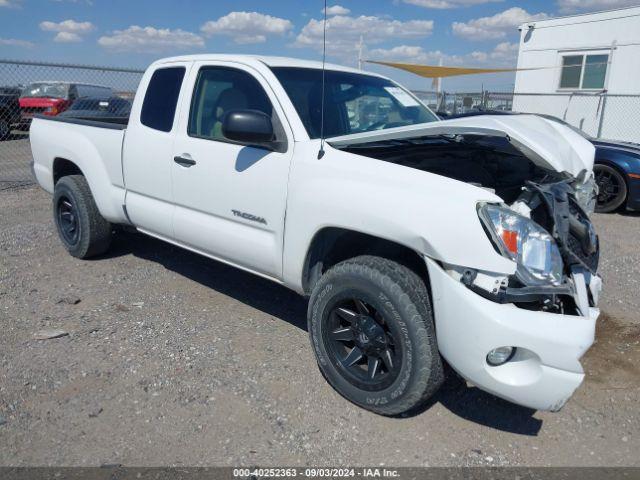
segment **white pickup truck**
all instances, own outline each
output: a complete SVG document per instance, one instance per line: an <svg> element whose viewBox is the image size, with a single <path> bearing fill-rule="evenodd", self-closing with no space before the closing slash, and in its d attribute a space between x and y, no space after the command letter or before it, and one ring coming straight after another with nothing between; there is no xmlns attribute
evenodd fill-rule
<svg viewBox="0 0 640 480"><path fill-rule="evenodd" d="M319 367L333 387L348 400L382 415L396 415L415 408L435 393L443 381L445 361L471 384L515 403L539 410L558 410L584 379L580 358L593 343L601 281L597 274L599 243L589 216L594 203L593 145L567 127L532 115L472 117L442 122L406 89L383 76L328 64L323 78L321 63L273 57L201 55L165 59L152 64L143 76L128 120L118 123L51 117L34 119L30 130L35 174L40 185L53 195L53 212L60 238L71 255L84 259L107 251L116 225L123 225L272 280L309 297L308 330Z"/></svg>

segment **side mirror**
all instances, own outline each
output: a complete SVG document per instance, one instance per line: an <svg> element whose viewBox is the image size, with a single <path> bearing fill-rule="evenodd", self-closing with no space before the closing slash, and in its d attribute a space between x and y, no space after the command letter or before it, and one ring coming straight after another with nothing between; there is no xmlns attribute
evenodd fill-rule
<svg viewBox="0 0 640 480"><path fill-rule="evenodd" d="M222 132L225 138L233 141L250 144L262 144L274 141L274 131L271 118L263 112L256 110L234 110L229 112L224 116L222 124Z"/></svg>

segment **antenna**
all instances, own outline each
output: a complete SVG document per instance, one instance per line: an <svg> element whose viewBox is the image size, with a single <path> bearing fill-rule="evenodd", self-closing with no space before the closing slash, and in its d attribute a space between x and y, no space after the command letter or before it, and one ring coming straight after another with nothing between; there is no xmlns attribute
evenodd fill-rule
<svg viewBox="0 0 640 480"><path fill-rule="evenodd" d="M324 12L323 33L323 46L322 69L322 82L321 105L321 124L320 131L321 135L320 144L320 149L318 153L318 160L322 158L325 154L324 147L324 122L325 100L325 75L326 53L326 40L327 18L327 0L324 0L324 7L323 14Z"/></svg>

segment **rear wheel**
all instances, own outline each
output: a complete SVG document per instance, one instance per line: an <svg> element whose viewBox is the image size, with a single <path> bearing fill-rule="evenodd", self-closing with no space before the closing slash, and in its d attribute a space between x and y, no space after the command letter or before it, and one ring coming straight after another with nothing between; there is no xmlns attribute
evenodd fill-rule
<svg viewBox="0 0 640 480"><path fill-rule="evenodd" d="M53 198L53 208L54 218L59 236L68 252L73 256L79 258L89 258L103 253L109 248L112 237L112 225L101 216L95 203L86 179L81 175L70 175L62 178L56 183Z"/></svg>
<svg viewBox="0 0 640 480"><path fill-rule="evenodd" d="M599 189L595 211L601 213L606 213L611 212L617 209L626 201L627 195L627 186L623 176L616 168L603 164L595 164L594 170L595 179Z"/></svg>
<svg viewBox="0 0 640 480"><path fill-rule="evenodd" d="M308 317L310 337L320 368L332 386L347 399L367 409L383 415L395 415L416 409L437 391L443 380L443 369L437 346L431 308L425 284L413 271L390 260L371 256L362 256L337 264L321 277L313 291L309 305Z"/></svg>

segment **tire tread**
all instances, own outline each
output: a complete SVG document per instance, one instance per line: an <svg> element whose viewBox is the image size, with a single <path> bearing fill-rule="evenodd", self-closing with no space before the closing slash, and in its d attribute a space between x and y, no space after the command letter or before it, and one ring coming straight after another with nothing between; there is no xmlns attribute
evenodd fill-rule
<svg viewBox="0 0 640 480"><path fill-rule="evenodd" d="M363 407L384 415L396 415L407 412L419 407L438 390L444 380L444 373L437 345L432 309L426 284L415 272L405 266L385 258L369 255L363 255L346 260L334 266L321 277L314 291L320 291L325 283L332 282L338 276L355 274L367 277L375 283L382 283L392 292L398 303L398 308L402 310L406 318L415 323L417 335L415 343L424 347L415 349L419 356L416 363L420 369L414 375L416 379L401 398L389 405L362 405ZM311 307L315 298L312 293L309 310L309 318L311 321Z"/></svg>

